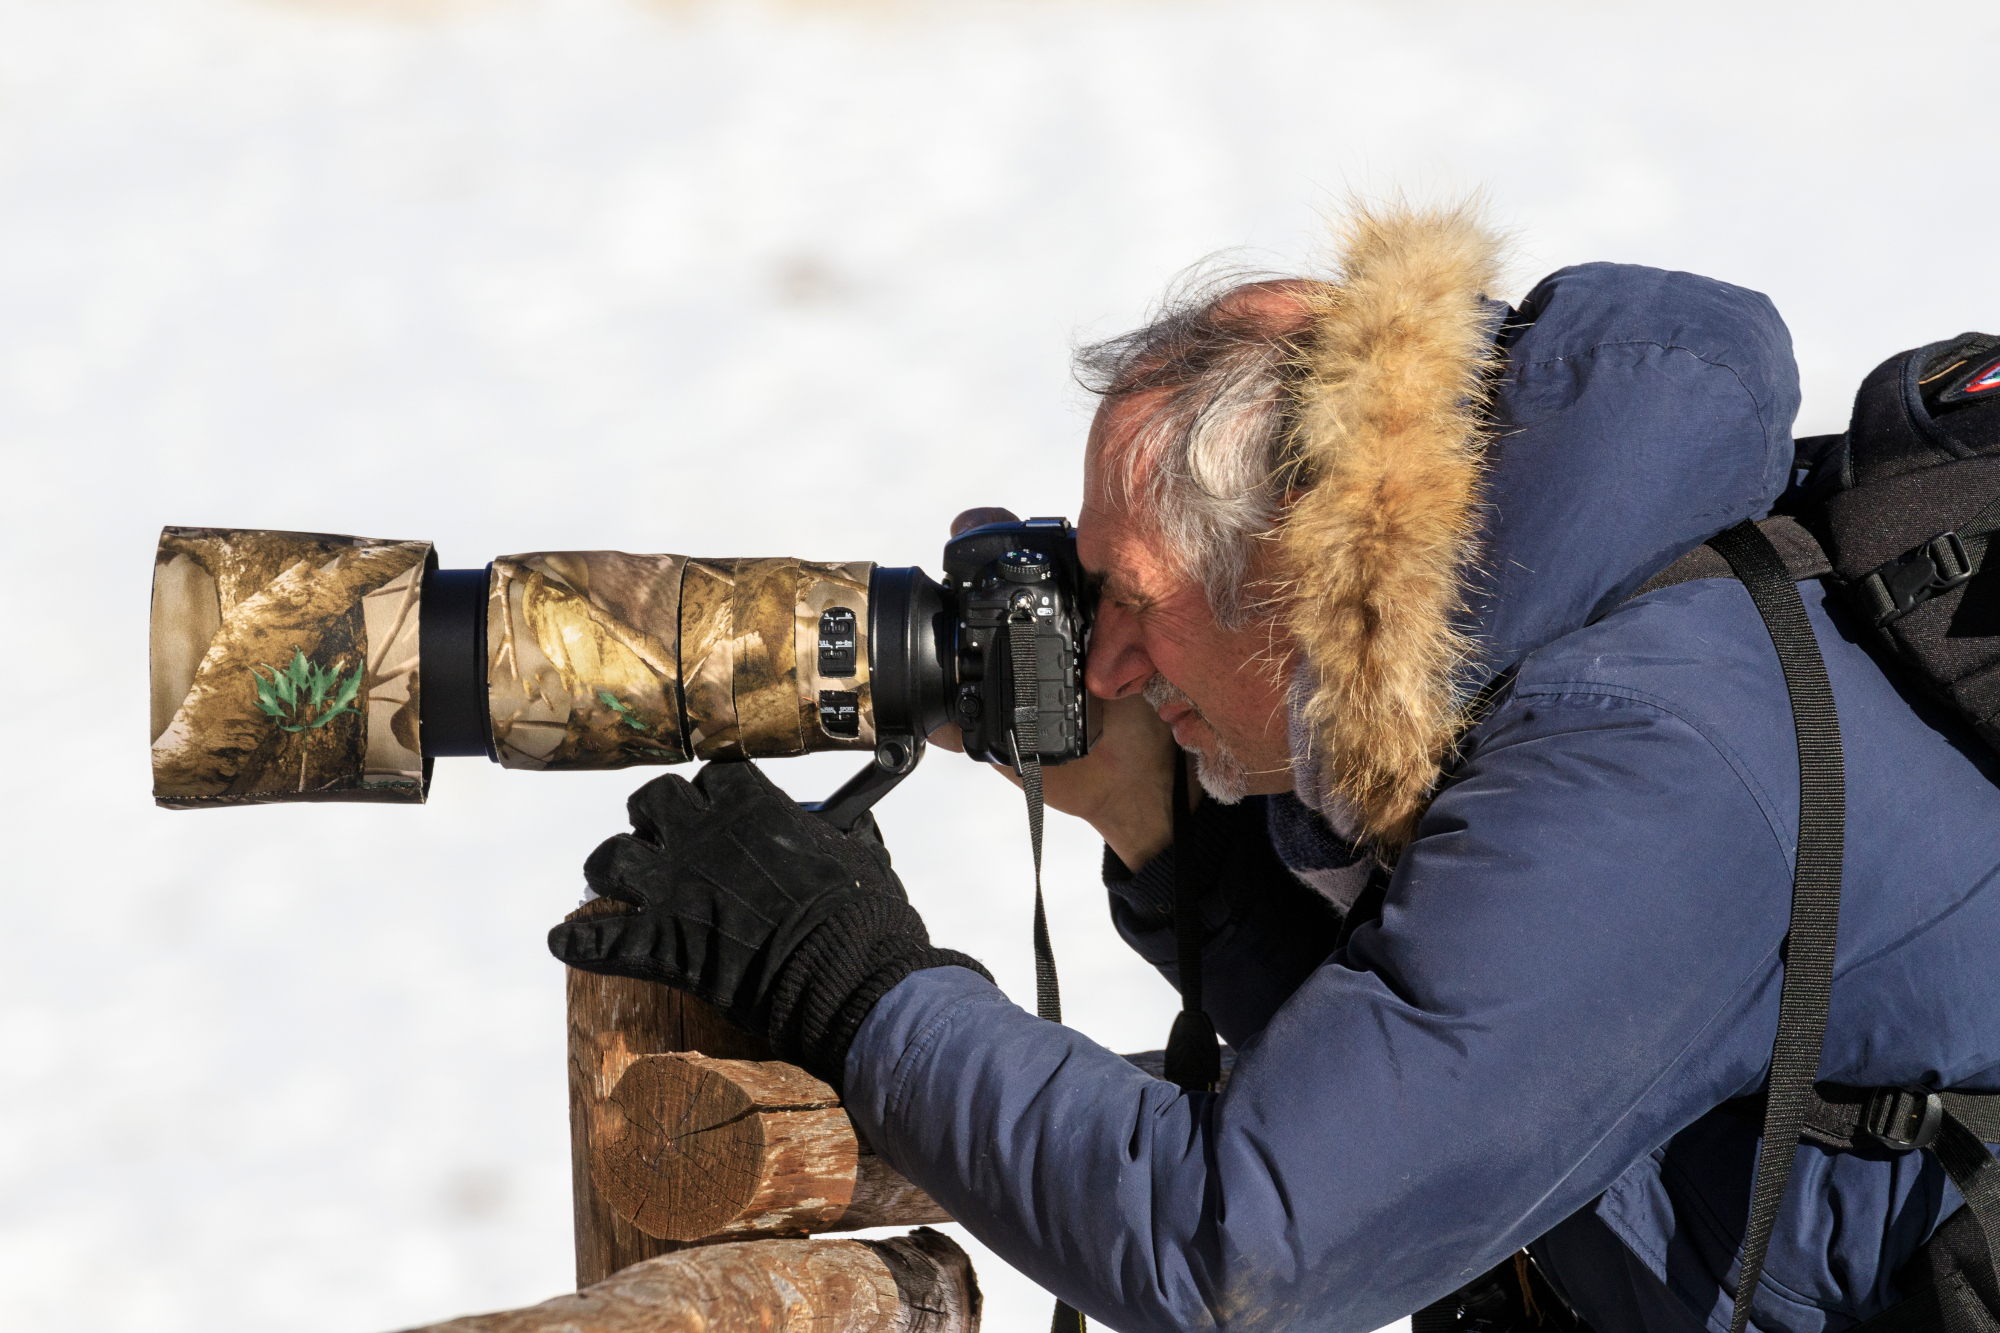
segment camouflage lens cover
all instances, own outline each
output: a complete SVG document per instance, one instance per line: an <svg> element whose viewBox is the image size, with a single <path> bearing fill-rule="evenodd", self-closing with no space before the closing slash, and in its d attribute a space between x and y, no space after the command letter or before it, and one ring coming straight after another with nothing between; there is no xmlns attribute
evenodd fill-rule
<svg viewBox="0 0 2000 1333"><path fill-rule="evenodd" d="M799 562L794 609L794 644L797 692L803 748L814 751L835 749L874 750L876 742L867 635L872 562L825 563ZM849 708L855 711L850 725L838 720Z"/></svg>
<svg viewBox="0 0 2000 1333"><path fill-rule="evenodd" d="M570 551L511 555L493 561L487 601L487 695L494 749L503 766L531 769L606 769L725 756L780 757L827 749L872 750L875 739L866 636L871 564ZM419 730L421 592L426 568L435 564L429 543L265 531L167 528L156 558L152 640L152 727L156 801L176 808L302 800L423 801L428 779Z"/></svg>
<svg viewBox="0 0 2000 1333"><path fill-rule="evenodd" d="M489 685L493 737L502 764L520 768L589 769L733 756L780 757L827 749L872 749L875 743L865 641L870 563L808 563L788 558L719 559L609 552L543 552L495 560L488 613Z"/></svg>
<svg viewBox="0 0 2000 1333"><path fill-rule="evenodd" d="M418 659L421 584L431 544L306 533L169 527L163 530L156 556L151 628L151 732L155 800L164 807L185 808L291 801L423 801L428 783L419 738Z"/></svg>
<svg viewBox="0 0 2000 1333"><path fill-rule="evenodd" d="M614 551L534 552L493 561L488 606L488 695L495 749L503 766L532 769L604 769L682 762L691 756L682 731L680 688L681 598L685 557L673 555L633 555Z"/></svg>
<svg viewBox="0 0 2000 1333"><path fill-rule="evenodd" d="M690 742L694 755L702 759L743 755L735 701L735 570L740 561L725 559L690 559L686 566L680 608L681 659Z"/></svg>
<svg viewBox="0 0 2000 1333"><path fill-rule="evenodd" d="M695 757L787 757L820 750L873 749L875 740L866 637L871 562L825 563L782 558L689 559L683 588L681 625L686 707Z"/></svg>
<svg viewBox="0 0 2000 1333"><path fill-rule="evenodd" d="M874 735L865 638L870 563L810 563L787 558L724 559L573 551L509 557L495 562L489 616L489 684L494 738L503 765L537 768L606 768L733 756L784 757L821 749L873 749Z"/></svg>

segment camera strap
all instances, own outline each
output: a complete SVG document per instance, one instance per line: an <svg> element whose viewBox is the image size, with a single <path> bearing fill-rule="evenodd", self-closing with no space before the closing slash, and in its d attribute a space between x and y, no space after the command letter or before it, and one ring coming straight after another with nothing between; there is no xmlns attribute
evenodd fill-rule
<svg viewBox="0 0 2000 1333"><path fill-rule="evenodd" d="M1199 889L1194 868L1195 847L1191 832L1191 786L1188 775L1188 753L1175 749L1172 791L1172 849L1174 857L1173 917L1175 934L1177 979L1183 1005L1172 1026L1164 1058L1164 1077L1189 1092L1215 1092L1222 1076L1217 1032L1202 1003L1202 953L1205 942L1199 907Z"/></svg>
<svg viewBox="0 0 2000 1333"><path fill-rule="evenodd" d="M1039 749L1039 665L1035 627L1031 613L1016 611L1009 615L1009 639L1014 675L1014 714L1012 735L1017 771L1026 797L1032 846L1035 887L1033 938L1036 971L1038 1016L1048 1021L1061 1022L1060 992L1044 906L1042 871L1044 810ZM1024 690L1023 681L1031 682Z"/></svg>
<svg viewBox="0 0 2000 1333"><path fill-rule="evenodd" d="M1033 935L1037 988L1037 1014L1042 1020L1061 1022L1060 992L1047 922L1042 884L1042 861L1044 810L1039 749L1039 708L1040 686L1038 637L1031 612L1016 611L1009 614L1008 626L1014 688L1014 714L1011 734L1017 772L1020 776L1027 804L1033 857L1035 888ZM1083 1315L1058 1298L1052 1314L1051 1333L1083 1333L1088 1325Z"/></svg>

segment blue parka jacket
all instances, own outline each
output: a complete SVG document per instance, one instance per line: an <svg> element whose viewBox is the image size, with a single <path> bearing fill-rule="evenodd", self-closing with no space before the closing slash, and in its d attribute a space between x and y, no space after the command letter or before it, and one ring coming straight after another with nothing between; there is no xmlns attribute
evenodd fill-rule
<svg viewBox="0 0 2000 1333"><path fill-rule="evenodd" d="M1513 311L1468 298L1451 318L1478 332L1485 395L1473 527L1451 616L1474 650L1471 685L1516 662L1519 675L1441 773L1395 862L1381 914L1335 950L1336 916L1275 852L1271 824L1301 815L1297 796L1202 808L1206 998L1238 1061L1223 1093L1183 1095L1073 1031L1036 1019L971 970L915 972L878 1003L849 1053L845 1098L867 1139L994 1251L1111 1329L1378 1329L1529 1247L1578 1311L1602 1333L1727 1330L1757 1143L1756 1124L1719 1107L1761 1088L1774 1039L1798 812L1796 753L1785 689L1768 635L1739 583L1712 578L1631 597L1648 576L1718 531L1768 511L1792 478L1796 374L1786 328L1763 295L1686 274L1599 263L1552 274ZM1849 796L1841 930L1820 1079L2000 1091L2000 765L1960 725L1884 670L1818 583L1800 585L1841 713ZM1755 1327L1797 1333L1846 1328L1898 1299L1891 1275L1961 1201L1929 1155L1830 1151L1802 1145L1754 1308ZM1111 907L1121 934L1172 978L1168 855L1134 875L1110 865ZM1349 284L1420 285L1438 228L1389 218L1347 266ZM1302 635L1324 679L1329 648ZM1474 283L1444 258L1445 288Z"/></svg>

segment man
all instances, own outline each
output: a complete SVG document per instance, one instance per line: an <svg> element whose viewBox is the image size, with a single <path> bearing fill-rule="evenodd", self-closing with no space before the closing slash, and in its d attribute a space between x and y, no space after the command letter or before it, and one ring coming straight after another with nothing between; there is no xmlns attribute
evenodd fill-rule
<svg viewBox="0 0 2000 1333"><path fill-rule="evenodd" d="M1099 828L1117 928L1172 979L1172 857L1192 855L1203 892L1205 1005L1238 1058L1224 1092L1186 1094L1009 1002L969 958L933 947L877 846L807 819L748 764L661 779L633 797L634 829L592 855L589 880L640 911L557 928L551 944L572 965L656 977L697 991L835 1083L869 1141L998 1252L1075 1307L1117 1329L1373 1329L1432 1301L1526 1247L1583 1319L1602 1331L1728 1329L1759 1123L1727 1103L1759 1091L1771 1062L1799 811L1793 724L1771 640L1740 583L1708 578L1634 596L1649 577L1715 533L1768 512L1792 479L1796 375L1784 326L1763 296L1690 275L1603 264L1560 271L1512 310L1488 299L1498 247L1468 215L1386 213L1353 221L1336 278L1249 285L1196 301L1083 358L1103 401L1091 433L1078 552L1103 588L1087 681L1108 702L1106 736L1088 759L1048 774L1049 800ZM1819 583L1799 584L1841 713L1848 782L1844 907L1821 1079L2000 1090L2000 767L1961 724L1884 671ZM1801 1148L1751 1313L1762 1330L1843 1329L1897 1301L1896 1271L1960 1201L1928 1154ZM1197 758L1202 799L1188 841L1171 849L1169 729ZM1383 890L1367 891L1371 862L1394 866Z"/></svg>

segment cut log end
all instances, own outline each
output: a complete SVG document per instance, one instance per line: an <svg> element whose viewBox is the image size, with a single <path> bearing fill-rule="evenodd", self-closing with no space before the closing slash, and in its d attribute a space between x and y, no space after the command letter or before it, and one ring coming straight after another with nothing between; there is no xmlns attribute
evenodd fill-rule
<svg viewBox="0 0 2000 1333"><path fill-rule="evenodd" d="M853 1193L858 1150L834 1089L796 1067L774 1062L727 1061L679 1054L642 1057L634 1062L598 1109L591 1178L617 1214L651 1237L688 1242L727 1232L741 1219L753 1219L758 1233L803 1235L828 1229L846 1209Z"/></svg>
<svg viewBox="0 0 2000 1333"><path fill-rule="evenodd" d="M924 1226L906 1236L870 1243L889 1270L898 1292L901 1318L894 1333L976 1333L981 1323L983 1300L970 1260L962 1248L945 1235Z"/></svg>
<svg viewBox="0 0 2000 1333"><path fill-rule="evenodd" d="M650 1237L678 1241L758 1235L796 1235L951 1220L932 1200L861 1146L833 1088L796 1067L779 1063L709 1059L695 1054L666 1054L635 1059L603 1104L593 1137L591 1177L599 1193L620 1217Z"/></svg>
<svg viewBox="0 0 2000 1333"><path fill-rule="evenodd" d="M755 1329L773 1333L978 1333L982 1301L969 1259L955 1242L935 1231L923 1231L880 1242L775 1240L709 1246L648 1259L583 1290L529 1308L468 1317L411 1330L406 1333L709 1333L721 1329Z"/></svg>

